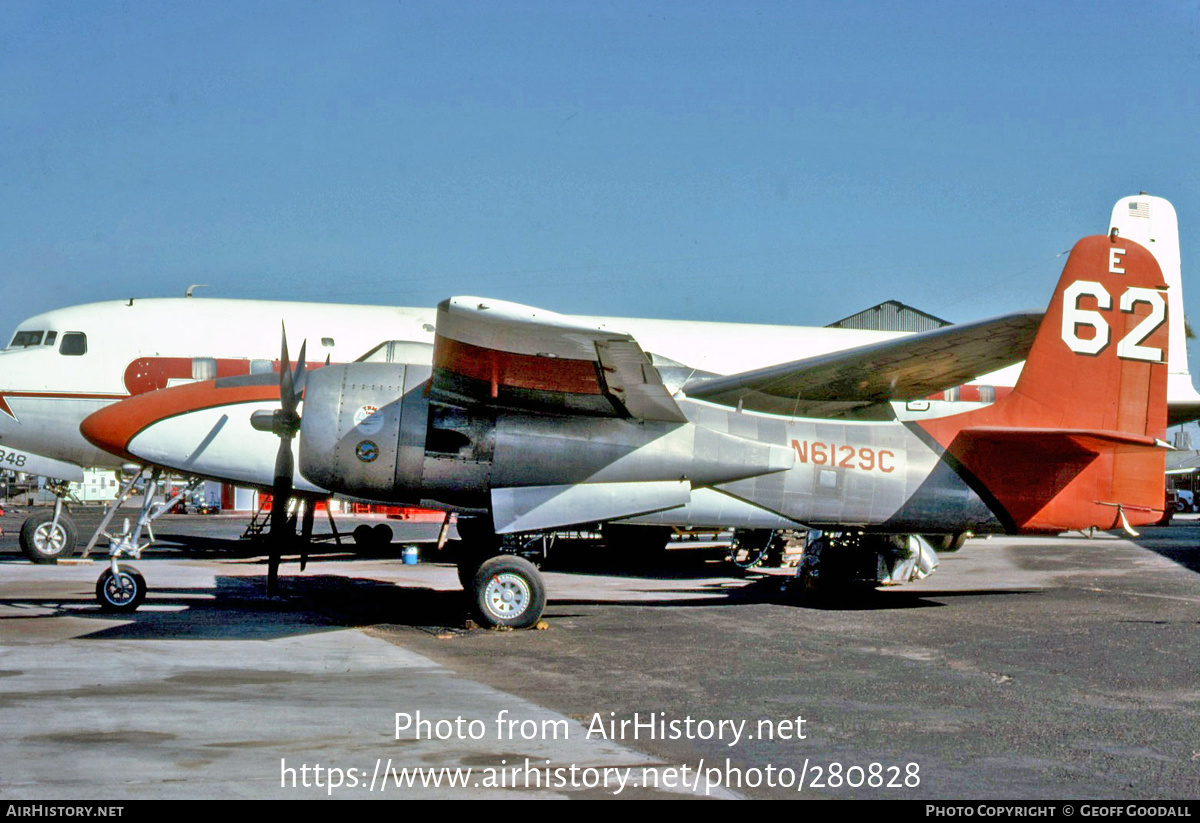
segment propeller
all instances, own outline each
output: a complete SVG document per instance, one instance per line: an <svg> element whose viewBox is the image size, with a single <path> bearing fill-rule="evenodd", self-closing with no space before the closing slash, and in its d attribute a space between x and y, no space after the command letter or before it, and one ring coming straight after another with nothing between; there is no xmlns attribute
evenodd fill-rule
<svg viewBox="0 0 1200 823"><path fill-rule="evenodd" d="M251 425L257 430L270 432L281 438L276 457L272 490L272 507L270 523L267 590L269 595L274 595L277 589L278 569L283 551L288 541L288 504L293 492L294 461L291 442L300 428L299 402L305 368L306 342L302 343L294 373L291 367L287 345L286 328L282 328L282 337L280 363L280 409L272 411L256 411L251 416Z"/></svg>

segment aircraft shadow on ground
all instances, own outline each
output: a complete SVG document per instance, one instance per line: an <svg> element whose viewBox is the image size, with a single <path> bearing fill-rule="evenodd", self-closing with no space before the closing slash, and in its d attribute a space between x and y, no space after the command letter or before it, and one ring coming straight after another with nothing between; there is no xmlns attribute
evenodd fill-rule
<svg viewBox="0 0 1200 823"><path fill-rule="evenodd" d="M1162 556L1195 573L1200 573L1200 521L1176 521L1168 529L1148 528L1143 529L1138 537L1129 539L1137 545Z"/></svg>
<svg viewBox="0 0 1200 823"><path fill-rule="evenodd" d="M319 574L281 575L279 595L270 599L265 593L265 577L217 576L214 588L155 588L151 579L151 596L141 611L118 615L100 610L90 598L12 598L0 601L1 605L52 609L46 615L16 614L3 618L66 617L106 621L104 627L80 636L85 639L210 640L266 640L373 625L406 626L437 634L478 631L469 620L469 601L462 591L398 585L366 578ZM552 628L558 619L589 616L578 607L693 608L732 607L762 604L831 611L898 610L942 607L946 598L1030 594L1020 590L923 591L871 590L818 597L782 590L780 576L764 576L741 587L720 581L684 589L638 590L639 598L554 597L553 585L544 618Z"/></svg>
<svg viewBox="0 0 1200 823"><path fill-rule="evenodd" d="M49 611L42 614L16 613L0 619L24 619L61 616L106 621L105 627L82 636L97 639L268 639L382 624L440 632L470 631L470 603L463 591L404 586L369 578L320 573L321 564L370 559L399 559L404 544L397 542L373 552L360 552L352 541L317 543L308 552L313 564L305 574L295 574L297 554L285 554L278 597L265 596L265 541L163 532L145 559L150 598L140 612L118 615L101 611L89 595L75 599L26 597L0 600L0 605L41 606ZM558 597L552 576L547 586L549 601L544 617L552 627L557 619L588 616L580 607L689 608L731 607L762 604L827 611L875 611L942 607L947 598L1027 594L1020 590L919 591L859 589L817 596L798 592L789 576L735 568L721 548L676 549L655 555L634 555L588 546L557 546L544 566L547 571L585 578L602 576L626 579L632 596ZM154 585L153 558L215 560L263 567L262 576L217 575L214 588L165 588ZM452 561L457 543L452 542L436 556L431 545L422 546L423 557ZM668 588L635 585L637 581L678 581L681 585ZM28 563L22 555L9 555L2 559ZM102 562L106 551L99 549L92 556Z"/></svg>

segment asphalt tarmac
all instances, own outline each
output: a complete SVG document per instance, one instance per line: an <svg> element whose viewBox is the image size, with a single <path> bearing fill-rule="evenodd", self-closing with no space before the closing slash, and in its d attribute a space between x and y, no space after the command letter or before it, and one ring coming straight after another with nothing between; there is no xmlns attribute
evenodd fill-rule
<svg viewBox="0 0 1200 823"><path fill-rule="evenodd" d="M740 572L722 560L720 551L678 547L651 565L598 548L556 546L545 574L549 600L542 631L501 632L472 628L453 565L400 563L401 540L429 539L436 526L401 527L391 552L367 559L332 545L319 548L303 573L294 561L283 566L281 596L266 598L261 549L238 539L246 519L171 515L157 522L162 547L136 563L151 587L148 601L135 615L106 615L96 607L92 589L104 563L35 567L15 550L20 513L8 513L0 553L0 799L528 797L733 797L961 799L1200 799L1200 641L1200 523L1192 517L1133 539L1111 536L972 539L925 582L828 601L810 602L782 589L787 573Z"/></svg>

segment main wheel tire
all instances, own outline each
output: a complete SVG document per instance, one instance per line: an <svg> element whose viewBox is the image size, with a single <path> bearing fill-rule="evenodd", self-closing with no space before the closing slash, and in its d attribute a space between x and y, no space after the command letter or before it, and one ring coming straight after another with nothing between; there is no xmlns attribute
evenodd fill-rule
<svg viewBox="0 0 1200 823"><path fill-rule="evenodd" d="M25 520L20 531L19 543L22 551L32 562L40 564L51 564L62 558L70 557L76 552L77 534L75 525L65 513L61 514L56 525L52 524L54 517L51 511L33 515Z"/></svg>
<svg viewBox="0 0 1200 823"><path fill-rule="evenodd" d="M475 574L471 589L475 614L481 624L489 626L501 626L515 629L533 626L539 621L545 606L545 591L541 576L532 563L520 557L506 555L493 557L483 562Z"/></svg>
<svg viewBox="0 0 1200 823"><path fill-rule="evenodd" d="M959 532L935 535L925 535L926 539L935 550L939 552L951 553L956 552L964 546L969 536L967 532Z"/></svg>
<svg viewBox="0 0 1200 823"><path fill-rule="evenodd" d="M137 569L131 566L121 566L118 574L114 576L111 568L105 569L97 581L96 588L96 596L103 611L107 611L127 613L135 611L142 603L146 597L147 589L144 578Z"/></svg>

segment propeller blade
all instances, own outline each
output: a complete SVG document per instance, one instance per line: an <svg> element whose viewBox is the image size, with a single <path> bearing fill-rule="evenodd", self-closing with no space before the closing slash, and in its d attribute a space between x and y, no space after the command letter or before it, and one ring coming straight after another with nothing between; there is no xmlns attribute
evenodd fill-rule
<svg viewBox="0 0 1200 823"><path fill-rule="evenodd" d="M281 405L284 412L294 414L297 408L294 387L294 378L288 354L286 332L284 328L282 340L280 368L280 395Z"/></svg>
<svg viewBox="0 0 1200 823"><path fill-rule="evenodd" d="M276 459L272 492L273 497L270 524L268 576L267 586L269 595L276 594L278 570L283 551L288 541L287 528L288 517L287 508L293 488L294 459L292 454L290 434L281 434Z"/></svg>
<svg viewBox="0 0 1200 823"><path fill-rule="evenodd" d="M270 430L281 438L275 464L272 491L273 500L271 513L267 587L269 595L274 595L277 589L278 571L282 555L295 531L294 523L289 527L288 505L293 491L294 459L292 452L292 440L298 431L300 419L298 413L299 396L296 386L301 385L305 373L306 341L302 342L298 360L294 371L291 365L288 349L285 324L281 323L280 386L280 410L273 412L255 412L251 417L251 423L257 430Z"/></svg>
<svg viewBox="0 0 1200 823"><path fill-rule="evenodd" d="M303 390L303 379L306 369L306 349L307 341L303 340L301 348L297 360L293 376L293 391L298 392ZM299 398L297 395L296 399L298 402Z"/></svg>

